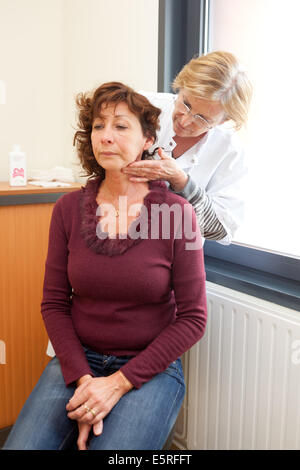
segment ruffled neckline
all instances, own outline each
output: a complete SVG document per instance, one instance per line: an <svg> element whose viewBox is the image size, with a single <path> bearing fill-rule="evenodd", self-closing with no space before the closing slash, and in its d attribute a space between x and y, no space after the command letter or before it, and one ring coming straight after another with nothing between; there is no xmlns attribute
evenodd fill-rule
<svg viewBox="0 0 300 470"><path fill-rule="evenodd" d="M114 238L110 238L108 233L102 231L98 218L96 214L98 207L96 199L102 180L101 176L88 180L85 187L82 187L80 197L81 225L81 233L88 247L97 253L105 254L111 256L122 254L132 247L140 243L147 238L150 232L151 220L154 211L151 211L151 204L163 204L166 198L167 186L163 181L149 181L149 187L150 191L144 198L140 215L130 224L127 234L117 234Z"/></svg>

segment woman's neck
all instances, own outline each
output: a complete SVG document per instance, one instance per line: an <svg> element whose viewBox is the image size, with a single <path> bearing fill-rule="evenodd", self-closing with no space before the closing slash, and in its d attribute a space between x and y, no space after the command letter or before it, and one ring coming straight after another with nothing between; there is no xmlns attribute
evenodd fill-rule
<svg viewBox="0 0 300 470"><path fill-rule="evenodd" d="M139 199L139 196L143 198L145 194L149 191L148 183L134 183L129 180L128 176L119 171L106 171L105 178L100 186L98 194L106 197L112 200L114 199L118 200L119 196L126 196L130 199Z"/></svg>
<svg viewBox="0 0 300 470"><path fill-rule="evenodd" d="M177 158L180 156L192 147L204 137L207 133L204 133L199 136L193 137L181 137L176 135L172 138L176 143L177 144L173 151L173 158Z"/></svg>

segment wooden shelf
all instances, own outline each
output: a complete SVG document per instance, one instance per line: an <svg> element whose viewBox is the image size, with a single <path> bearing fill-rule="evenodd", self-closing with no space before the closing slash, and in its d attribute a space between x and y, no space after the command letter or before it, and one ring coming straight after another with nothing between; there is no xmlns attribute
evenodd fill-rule
<svg viewBox="0 0 300 470"><path fill-rule="evenodd" d="M19 195L34 194L57 193L67 192L74 191L74 189L80 189L83 185L80 183L70 183L70 186L60 187L51 187L47 188L41 187L34 185L28 184L25 186L10 186L8 182L0 182L0 196L10 195Z"/></svg>

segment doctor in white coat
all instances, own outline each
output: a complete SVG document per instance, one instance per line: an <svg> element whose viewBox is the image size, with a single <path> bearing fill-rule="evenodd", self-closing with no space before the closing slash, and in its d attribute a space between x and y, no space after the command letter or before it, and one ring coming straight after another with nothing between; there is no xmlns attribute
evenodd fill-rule
<svg viewBox="0 0 300 470"><path fill-rule="evenodd" d="M161 128L156 141L151 150L156 152L153 160L144 160L130 164L123 171L131 176L131 181L146 181L158 179L165 180L172 190L187 199L193 205L204 238L215 240L223 244L229 244L242 221L244 207L242 193L243 178L246 173L243 150L234 131L239 129L246 123L252 92L251 84L245 72L234 55L228 52L218 51L193 59L184 66L173 82L173 88L176 94L168 93L142 92L153 104L161 109L160 124ZM226 122L232 122L231 129L223 125Z"/></svg>

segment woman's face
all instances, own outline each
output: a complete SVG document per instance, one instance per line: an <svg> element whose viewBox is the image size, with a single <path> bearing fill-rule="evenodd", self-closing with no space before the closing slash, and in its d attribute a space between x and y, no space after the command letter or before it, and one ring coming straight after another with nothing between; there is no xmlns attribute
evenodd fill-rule
<svg viewBox="0 0 300 470"><path fill-rule="evenodd" d="M149 149L153 142L153 139L144 136L140 122L137 116L130 111L126 103L123 102L118 104L110 103L101 107L99 115L94 120L92 128L91 139L93 152L98 164L106 170L120 170L136 160L140 159L144 150Z"/></svg>
<svg viewBox="0 0 300 470"><path fill-rule="evenodd" d="M209 128L224 122L224 111L222 105L219 101L212 101L202 98L197 98L182 88L178 95L172 117L173 121L173 129L177 136L184 137L197 137L207 132ZM195 115L201 116L205 120L194 118Z"/></svg>

